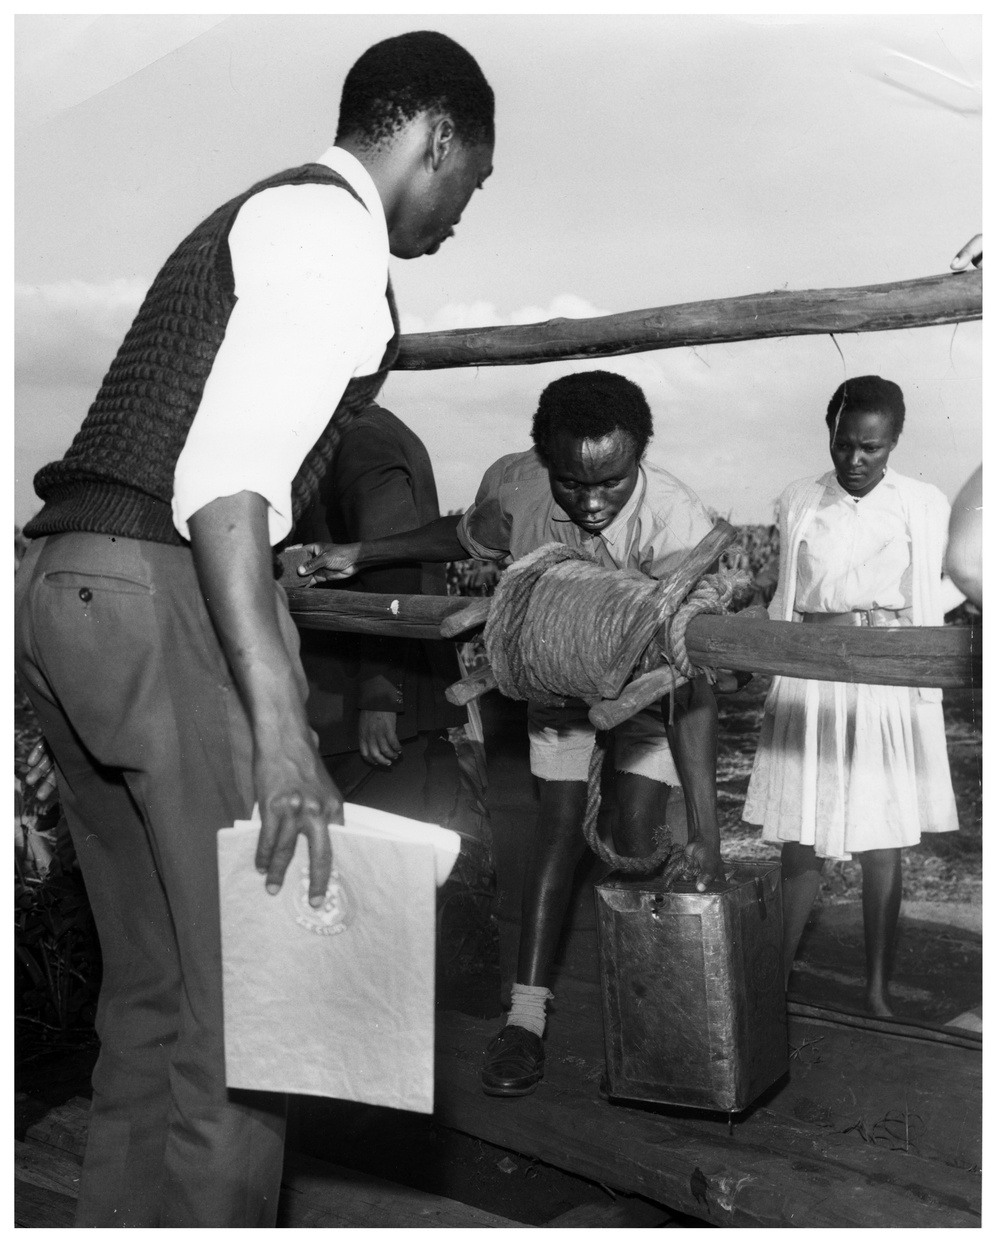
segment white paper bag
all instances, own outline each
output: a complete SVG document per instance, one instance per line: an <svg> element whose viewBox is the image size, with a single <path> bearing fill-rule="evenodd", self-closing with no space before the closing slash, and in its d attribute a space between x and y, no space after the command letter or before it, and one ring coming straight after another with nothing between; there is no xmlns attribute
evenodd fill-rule
<svg viewBox="0 0 1000 1250"><path fill-rule="evenodd" d="M335 870L324 906L314 910L308 903L308 849L301 837L279 895L269 896L253 863L260 823L241 822L218 833L227 1085L231 1087L326 1096L428 1113L433 1109L434 976L436 886L446 880L459 850L459 835L432 825L345 803L345 827L330 826Z"/></svg>

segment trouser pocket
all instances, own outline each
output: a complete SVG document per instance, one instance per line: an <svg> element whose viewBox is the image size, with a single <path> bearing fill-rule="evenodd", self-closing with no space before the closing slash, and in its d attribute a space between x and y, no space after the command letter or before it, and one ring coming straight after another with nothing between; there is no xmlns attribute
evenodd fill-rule
<svg viewBox="0 0 1000 1250"><path fill-rule="evenodd" d="M97 591L118 594L151 595L155 592L150 584L134 577L100 571L89 572L77 570L53 570L42 573L42 581L45 586L57 591L76 592L78 598L84 603L90 602Z"/></svg>

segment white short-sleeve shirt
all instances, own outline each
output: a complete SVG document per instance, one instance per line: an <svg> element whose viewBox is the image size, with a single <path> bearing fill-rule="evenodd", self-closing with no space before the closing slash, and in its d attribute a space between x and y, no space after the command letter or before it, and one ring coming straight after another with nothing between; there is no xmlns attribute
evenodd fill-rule
<svg viewBox="0 0 1000 1250"><path fill-rule="evenodd" d="M279 543L293 528L291 489L296 473L335 410L350 379L377 371L394 328L386 296L389 249L385 217L375 184L362 164L346 150L331 146L318 161L343 176L364 203L334 184L310 183L273 187L254 195L241 206L228 236L237 299L175 471L172 505L175 528L189 539L189 517L213 500L246 491L257 492L267 501L270 542Z"/></svg>

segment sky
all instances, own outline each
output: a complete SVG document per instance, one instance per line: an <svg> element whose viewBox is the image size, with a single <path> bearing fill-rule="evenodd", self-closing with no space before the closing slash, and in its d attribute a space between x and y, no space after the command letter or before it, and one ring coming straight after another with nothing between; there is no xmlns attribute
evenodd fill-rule
<svg viewBox="0 0 1000 1250"><path fill-rule="evenodd" d="M977 15L751 16L462 15L135 16L24 15L16 19L16 335L15 520L23 524L39 505L30 484L37 469L66 450L150 281L175 244L210 211L260 177L316 157L333 140L342 77L371 42L410 29L441 29L475 54L497 96L496 170L437 256L390 263L404 332L588 316L761 292L869 285L944 273L957 249L981 227L981 20ZM443 509L467 506L491 461L528 445L533 406L548 381L581 368L611 367L643 386L656 420L650 456L688 483L708 505L737 522L770 521L779 491L791 480L829 467L823 421L827 401L844 377L876 372L901 384L908 422L891 464L954 495L981 458L982 336L980 323L864 335L814 336L652 352L600 361L391 374L379 400L415 429L431 451Z"/></svg>

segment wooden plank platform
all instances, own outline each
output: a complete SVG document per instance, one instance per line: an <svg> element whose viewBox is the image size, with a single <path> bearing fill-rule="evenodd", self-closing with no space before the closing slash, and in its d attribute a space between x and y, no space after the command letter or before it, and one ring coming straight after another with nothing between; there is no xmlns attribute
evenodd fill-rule
<svg viewBox="0 0 1000 1250"><path fill-rule="evenodd" d="M724 1227L977 1227L980 1220L980 1116L981 1052L812 1021L789 1021L792 1068L789 1081L729 1126L726 1116L640 1104L612 1104L600 1095L604 1045L592 987L562 980L548 1033L546 1078L530 1098L497 1100L481 1094L478 1072L482 1051L498 1024L452 1014L439 1019L436 1119L448 1126ZM945 1122L954 1127L936 1147L932 1134ZM910 1141L900 1140L900 1117L910 1125Z"/></svg>
<svg viewBox="0 0 1000 1250"><path fill-rule="evenodd" d="M14 1227L19 1228L74 1228L76 1200L46 1187L27 1182L15 1176L14 1195Z"/></svg>
<svg viewBox="0 0 1000 1250"><path fill-rule="evenodd" d="M289 1152L286 1157L278 1215L278 1228L522 1228L528 1226L450 1199L428 1194L378 1178ZM72 1227L87 1129L89 1100L77 1098L51 1112L27 1130L25 1142L15 1142L15 1224L21 1227Z"/></svg>
<svg viewBox="0 0 1000 1250"><path fill-rule="evenodd" d="M289 1152L286 1157L277 1226L288 1228L319 1227L359 1228L522 1228L528 1226L450 1199L423 1193L395 1183Z"/></svg>
<svg viewBox="0 0 1000 1250"><path fill-rule="evenodd" d="M436 1121L444 1125L615 1189L723 1227L978 1227L980 1222L981 1106L981 1051L968 1036L931 1030L945 1041L868 1030L859 1023L789 1017L790 1076L748 1112L736 1117L637 1103L612 1103L602 1096L603 1044L596 985L564 968L550 1022L545 1080L529 1098L497 1099L483 1095L478 1081L481 1055L497 1024L450 1012L438 1014ZM526 1227L472 1207L292 1153L288 1154L278 1227ZM15 1219L23 1227L71 1226L89 1103L76 1098L29 1128L26 1142L15 1144ZM621 1201L560 1216L559 1226L600 1227L643 1222ZM574 936L577 954L586 937Z"/></svg>

